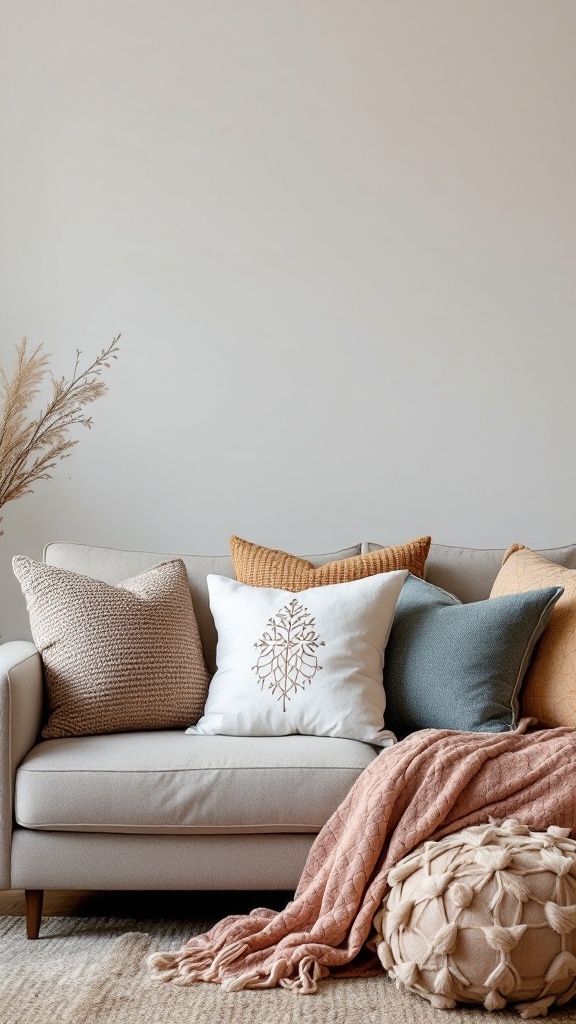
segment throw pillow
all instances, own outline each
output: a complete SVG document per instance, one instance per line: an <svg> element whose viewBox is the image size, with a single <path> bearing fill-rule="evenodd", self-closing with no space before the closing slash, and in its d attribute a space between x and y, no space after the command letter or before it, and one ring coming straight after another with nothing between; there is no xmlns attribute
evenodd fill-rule
<svg viewBox="0 0 576 1024"><path fill-rule="evenodd" d="M549 623L535 650L520 696L521 709L524 715L533 716L549 726L576 726L576 571L561 567L522 545L516 543L507 552L491 593L492 598L529 591L552 585L562 585L564 591L552 613Z"/></svg>
<svg viewBox="0 0 576 1024"><path fill-rule="evenodd" d="M210 684L204 715L189 733L264 736L296 734L343 737L388 747L396 739L384 723L385 695L382 680L384 653L397 601L407 572L399 570L345 583L309 589L298 594L282 589L253 587L218 575L208 575L210 605L218 631L217 670Z"/></svg>
<svg viewBox="0 0 576 1024"><path fill-rule="evenodd" d="M209 681L203 657L184 563L179 559L166 562L116 586L18 556L13 559L13 567L26 599L33 638L44 664L50 716L41 735L52 738L114 732L182 727L196 721L202 713Z"/></svg>
<svg viewBox="0 0 576 1024"><path fill-rule="evenodd" d="M500 732L516 728L518 716L518 693L533 650L562 592L562 587L554 586L533 592L462 604L454 596L410 575L400 597L388 645L384 678L387 700L387 726L400 736L427 727L468 731Z"/></svg>
<svg viewBox="0 0 576 1024"><path fill-rule="evenodd" d="M307 560L279 550L267 548L233 536L230 543L236 579L251 586L276 588L296 592L315 587L361 579L376 574L402 569L406 569L421 578L424 574L424 566L431 542L431 537L422 537L403 545L384 548L368 553L333 561L317 567Z"/></svg>

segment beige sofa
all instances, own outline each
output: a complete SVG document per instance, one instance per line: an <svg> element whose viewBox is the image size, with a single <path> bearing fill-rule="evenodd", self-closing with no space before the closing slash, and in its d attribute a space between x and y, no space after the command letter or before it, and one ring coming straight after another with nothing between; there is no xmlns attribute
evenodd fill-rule
<svg viewBox="0 0 576 1024"><path fill-rule="evenodd" d="M26 889L27 932L30 939L38 936L44 889L294 889L314 838L365 767L380 751L358 741L307 736L265 737L190 736L179 730L102 735L39 741L43 712L43 681L41 660L32 642L18 641L0 645L0 888ZM504 552L432 545L425 577L466 602L488 598ZM175 555L128 551L56 542L45 549L45 562L115 584ZM212 672L215 666L216 635L208 604L206 574L234 575L230 558L184 555L207 664ZM545 557L576 569L576 545L544 551ZM367 544L310 558L315 564L372 550L381 545Z"/></svg>

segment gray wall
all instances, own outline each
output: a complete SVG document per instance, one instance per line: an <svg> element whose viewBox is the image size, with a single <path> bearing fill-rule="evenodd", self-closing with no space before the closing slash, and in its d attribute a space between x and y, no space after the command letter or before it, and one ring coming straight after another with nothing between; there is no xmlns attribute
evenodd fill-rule
<svg viewBox="0 0 576 1024"><path fill-rule="evenodd" d="M70 371L76 345L89 357L122 330L122 357L109 374L110 393L94 407L94 426L51 480L5 510L0 550L0 631L6 639L26 633L24 605L9 569L13 552L39 555L48 538L179 551L223 552L231 532L291 550L329 549L367 538L388 543L430 531L438 542L473 545L552 544L576 540L576 330L576 4L571 0L140 0L6 0L1 8L0 185L0 362L7 367L21 335L45 344L57 373Z"/></svg>

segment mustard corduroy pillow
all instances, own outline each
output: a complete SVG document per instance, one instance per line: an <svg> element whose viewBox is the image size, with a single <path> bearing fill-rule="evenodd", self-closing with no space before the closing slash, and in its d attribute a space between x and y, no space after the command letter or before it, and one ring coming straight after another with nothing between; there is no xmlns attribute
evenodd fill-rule
<svg viewBox="0 0 576 1024"><path fill-rule="evenodd" d="M424 568L431 542L431 537L421 537L403 545L389 547L339 560L329 562L317 567L307 560L282 551L255 544L233 535L230 542L233 563L237 581L253 586L277 588L296 592L314 587L351 581L361 579L384 572L406 569L414 575L423 578Z"/></svg>

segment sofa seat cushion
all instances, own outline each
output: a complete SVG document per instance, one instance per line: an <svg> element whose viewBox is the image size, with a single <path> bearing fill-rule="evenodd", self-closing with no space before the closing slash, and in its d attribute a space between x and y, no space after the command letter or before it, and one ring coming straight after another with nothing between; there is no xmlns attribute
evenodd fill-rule
<svg viewBox="0 0 576 1024"><path fill-rule="evenodd" d="M297 735L271 737L190 736L177 731L153 731L66 738L39 742L24 759L16 775L15 816L19 826L34 829L69 831L166 834L316 832L320 830L366 766L378 755L375 747L349 739Z"/></svg>

